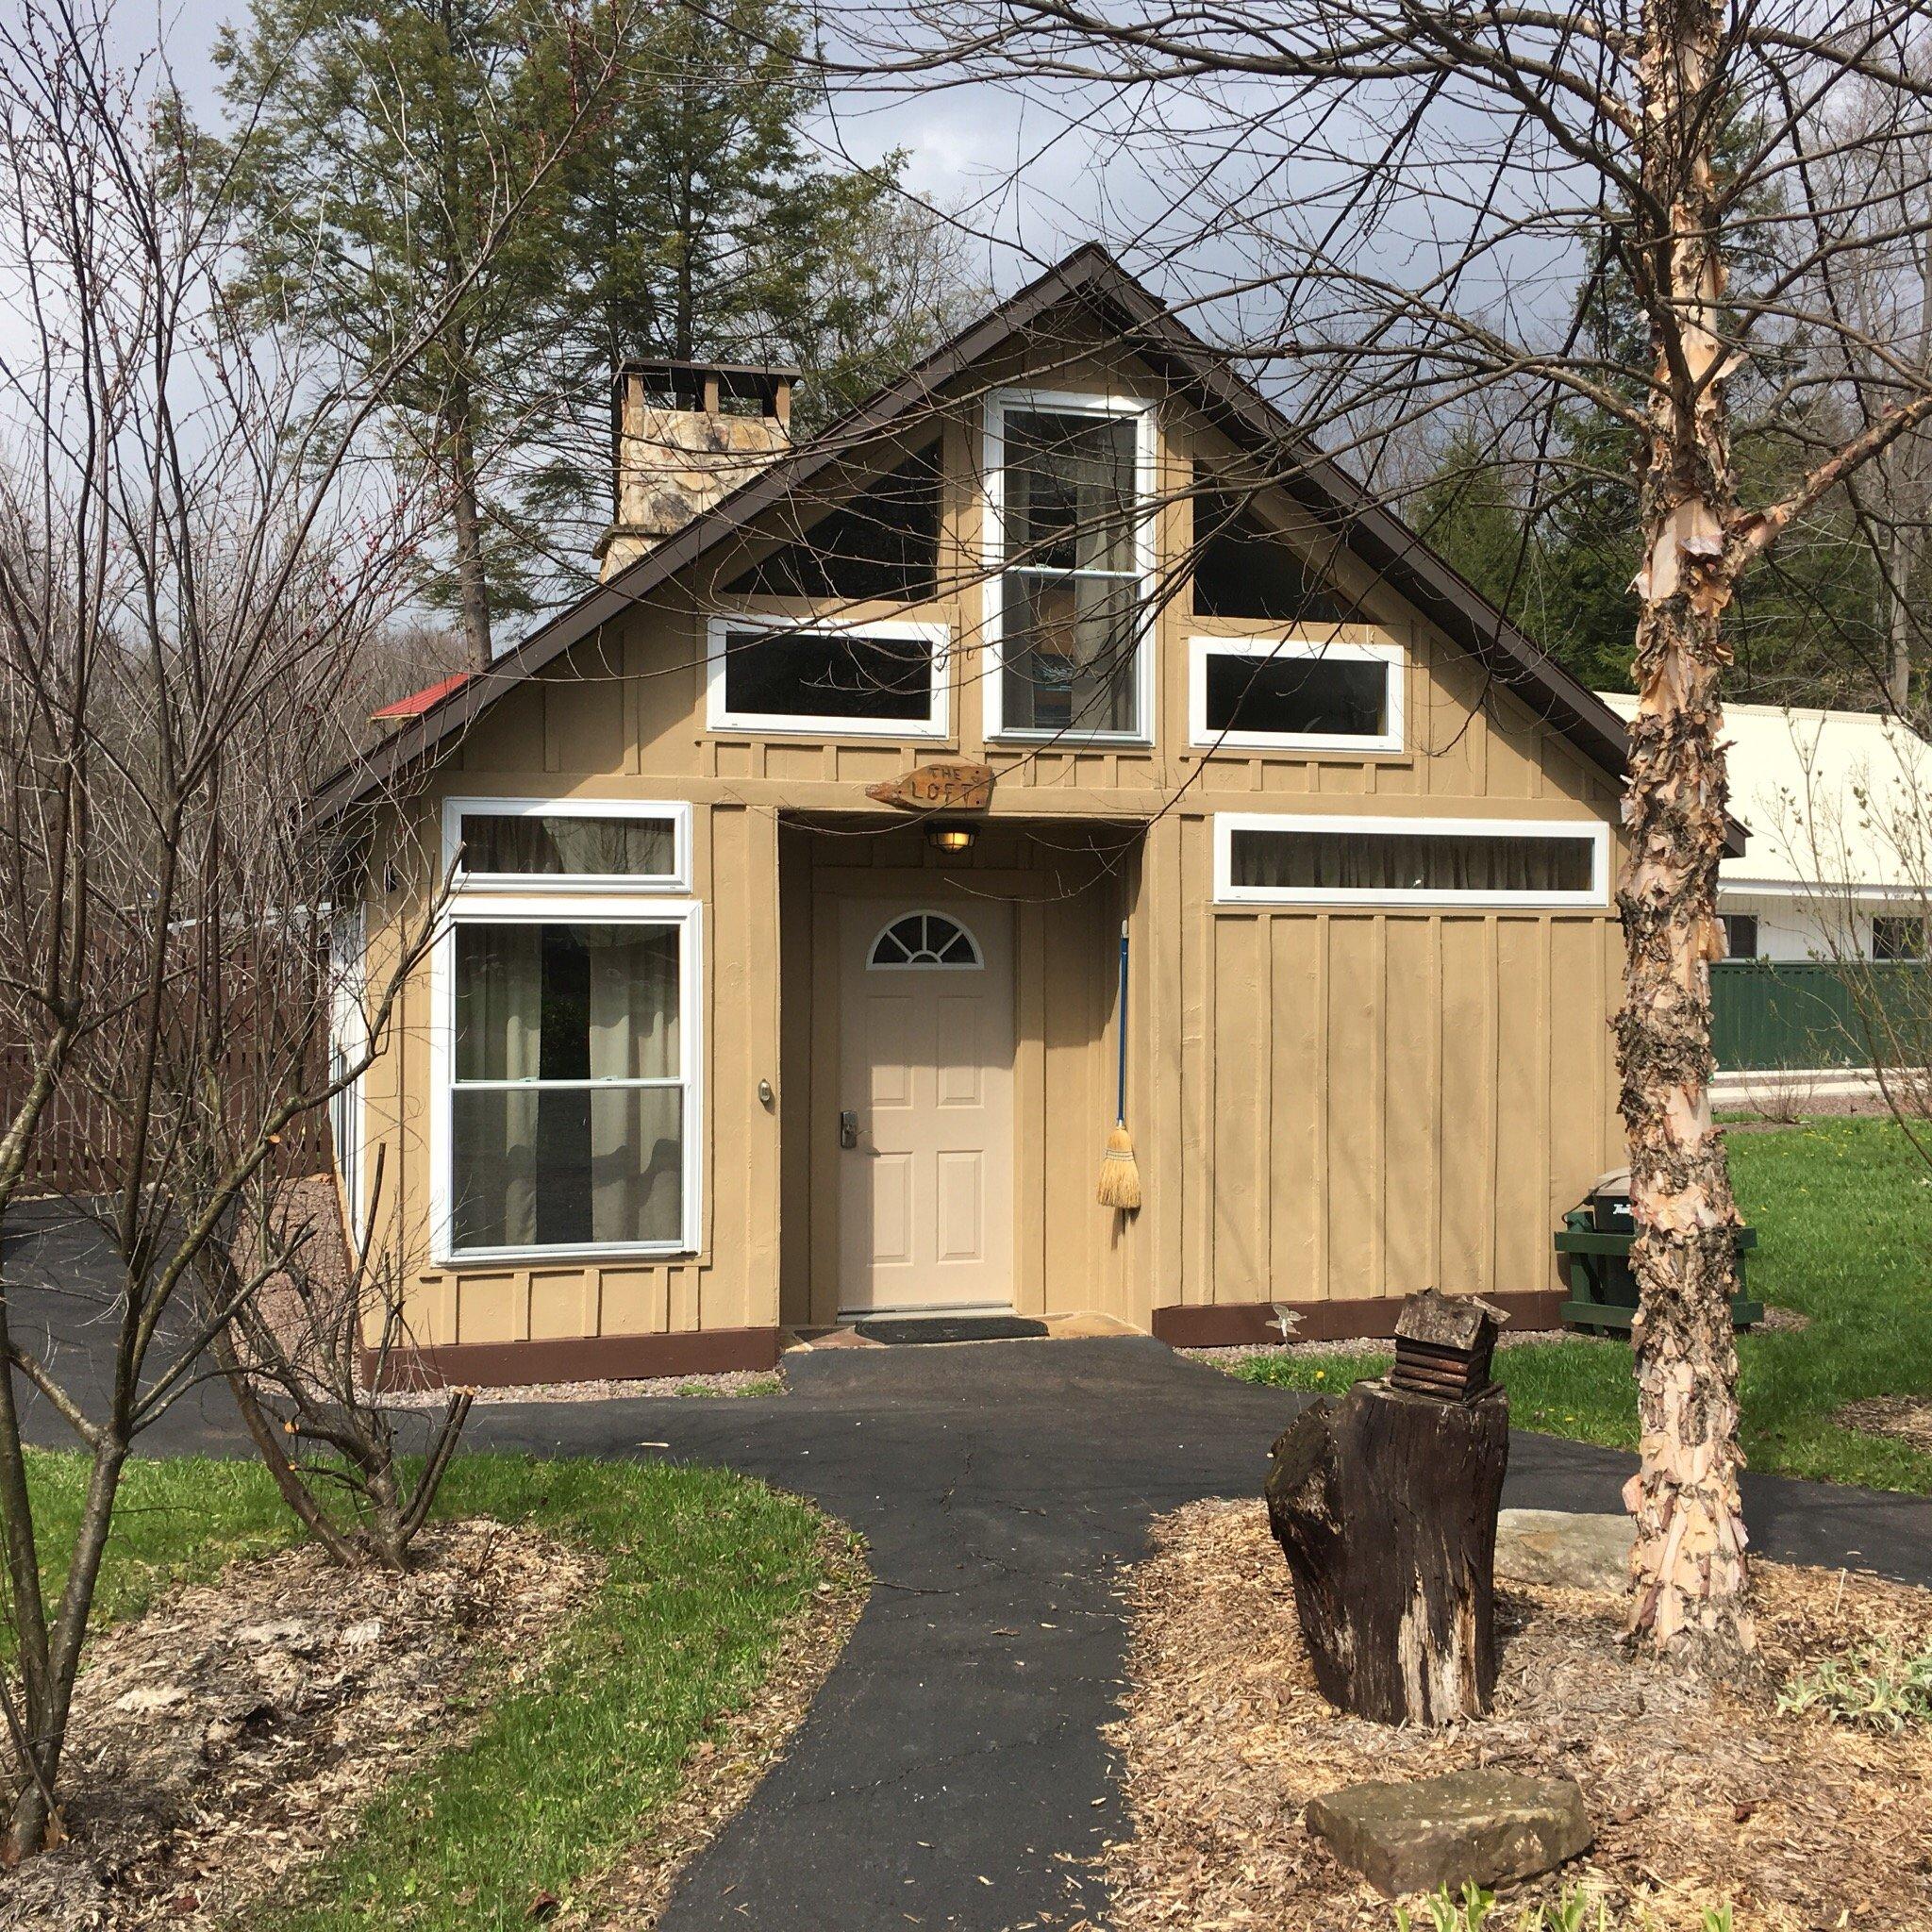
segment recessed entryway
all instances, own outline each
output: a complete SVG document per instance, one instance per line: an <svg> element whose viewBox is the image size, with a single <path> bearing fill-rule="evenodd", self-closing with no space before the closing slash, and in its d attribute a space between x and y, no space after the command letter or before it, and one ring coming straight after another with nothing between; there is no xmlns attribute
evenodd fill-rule
<svg viewBox="0 0 1932 1932"><path fill-rule="evenodd" d="M1012 1292L1014 991L1010 908L993 899L943 910L922 903L861 897L844 902L841 930L841 1077L838 1097L841 1315L1010 1307Z"/></svg>

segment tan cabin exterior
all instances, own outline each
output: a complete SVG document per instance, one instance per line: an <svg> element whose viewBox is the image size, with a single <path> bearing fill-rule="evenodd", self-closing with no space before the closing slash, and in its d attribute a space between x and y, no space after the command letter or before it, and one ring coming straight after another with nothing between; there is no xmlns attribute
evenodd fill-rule
<svg viewBox="0 0 1932 1932"><path fill-rule="evenodd" d="M937 1306L1102 1314L1184 1344L1267 1339L1286 1304L1309 1336L1388 1333L1398 1298L1425 1286L1491 1296L1534 1325L1555 1320L1554 1227L1623 1150L1608 1024L1617 990L1618 727L1383 515L1335 508L1342 483L1282 465L1285 427L1252 391L1185 362L1186 336L1097 251L1083 251L845 425L832 456L804 444L610 578L578 608L415 720L326 803L373 812L363 923L376 974L461 852L458 882L385 1048L355 1095L344 1185L389 1248L403 1259L412 1343L452 1379L495 1382L769 1364L782 1330ZM1076 568L1041 589L1000 549L1008 414L1032 422L1131 422L1140 552L1095 551L1152 589L1129 693L1115 675L1105 732L1015 723L1019 628L993 600L1074 598ZM837 603L744 591L745 575L844 497L936 443L938 560L926 595ZM731 654L756 655L760 625L883 640L936 669L926 716L841 726L734 705ZM1302 623L1202 614L1189 590L1201 478L1248 490L1247 512L1344 616ZM1381 708L1354 738L1229 729L1250 701L1203 696L1222 659L1272 665L1285 655L1355 666ZM588 1179L547 1180L539 1138L550 1043L529 1044L537 928L588 929L588 993L541 992L585 1021L592 1073L553 1103ZM649 861L623 875L487 873L469 863L489 819L569 819L655 829L583 835L581 849ZM1145 1200L1131 1215L1096 1204L1098 1160L1114 1117L1121 928L1129 941L1125 1100ZM868 793L939 760L991 768L984 809L909 813ZM1392 836L1434 884L1388 890ZM1441 885L1443 844L1467 850L1474 887ZM1531 858L1506 888L1487 841ZM1064 705L1058 661L1024 703ZM968 850L936 849L936 825L971 831ZM566 1224L623 1239L551 1239ZM593 1091L611 1065L634 1084Z"/></svg>

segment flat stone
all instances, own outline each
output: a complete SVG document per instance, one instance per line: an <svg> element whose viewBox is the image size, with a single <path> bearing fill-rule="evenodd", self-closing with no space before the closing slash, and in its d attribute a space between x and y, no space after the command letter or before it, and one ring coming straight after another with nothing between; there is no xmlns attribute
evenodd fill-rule
<svg viewBox="0 0 1932 1932"><path fill-rule="evenodd" d="M1633 1520L1624 1514L1586 1514L1549 1510L1507 1508L1499 1511L1494 1571L1498 1579L1520 1583L1619 1593L1626 1588L1635 1533Z"/></svg>
<svg viewBox="0 0 1932 1932"><path fill-rule="evenodd" d="M1540 1779L1500 1770L1475 1768L1407 1783L1364 1782L1318 1797L1307 1806L1305 1823L1344 1866L1358 1873L1388 1897L1447 1887L1454 1892L1466 1883L1490 1888L1543 1874L1588 1850L1594 1836L1578 1785L1569 1779Z"/></svg>

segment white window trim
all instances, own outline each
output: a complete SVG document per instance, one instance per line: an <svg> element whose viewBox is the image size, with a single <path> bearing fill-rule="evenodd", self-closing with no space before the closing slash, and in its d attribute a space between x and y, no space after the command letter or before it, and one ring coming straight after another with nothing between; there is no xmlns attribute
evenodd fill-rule
<svg viewBox="0 0 1932 1932"><path fill-rule="evenodd" d="M1293 634L1287 636L1194 636L1190 639L1190 743L1200 750L1291 750L1398 753L1406 749L1406 655L1400 643L1362 641ZM1211 729L1207 717L1208 659L1218 656L1265 660L1324 659L1379 663L1385 667L1385 710L1388 728L1382 734L1299 733Z"/></svg>
<svg viewBox="0 0 1932 1932"><path fill-rule="evenodd" d="M689 892L691 888L691 805L685 801L482 796L446 798L442 808L442 867L458 891L507 890L524 893L562 894L587 892ZM674 837L673 871L663 874L554 874L470 872L458 865L463 816L659 819L671 821Z"/></svg>
<svg viewBox="0 0 1932 1932"><path fill-rule="evenodd" d="M338 958L331 945L330 1047L332 1058L339 1054L344 1063L360 1059L368 1049L366 908L359 906L341 918L338 928L332 920L332 940L340 929L344 951L353 953L351 958ZM359 1241L366 1235L363 1170L367 1141L367 1099L368 1073L367 1069L332 1098L329 1110L335 1163L352 1234ZM346 1135L334 1133L338 1108L348 1128ZM350 1142L344 1158L343 1139Z"/></svg>
<svg viewBox="0 0 1932 1932"><path fill-rule="evenodd" d="M757 614L711 615L707 626L707 721L709 731L764 736L858 738L889 741L947 740L950 736L951 631L944 623L906 620L814 619ZM858 640L924 641L932 646L932 686L926 720L850 718L833 714L816 715L739 712L729 708L726 693L726 649L729 633L750 630L841 635Z"/></svg>
<svg viewBox="0 0 1932 1932"><path fill-rule="evenodd" d="M1500 909L1601 909L1607 904L1609 831L1607 824L1573 820L1420 817L1283 813L1218 813L1214 821L1214 892L1216 903L1363 907L1486 907ZM1356 889L1237 886L1232 877L1233 834L1243 829L1379 833L1408 836L1474 834L1529 837L1562 837L1589 841L1591 853L1591 885L1576 891L1496 892L1458 889L1400 889L1374 891Z"/></svg>
<svg viewBox="0 0 1932 1932"><path fill-rule="evenodd" d="M1157 467L1155 406L1151 400L1133 396L1018 388L993 391L985 400L982 437L982 541L985 678L983 733L987 739L1016 742L1148 746L1156 741L1156 682L1153 640L1157 583L1156 525ZM1004 714L1003 598L1005 561L1004 446L1006 415L1016 410L1136 418L1136 492L1146 510L1136 528L1136 565L1140 577L1141 626L1135 641L1135 684L1139 727L1128 733L1071 727L1040 729L1007 724Z"/></svg>
<svg viewBox="0 0 1932 1932"><path fill-rule="evenodd" d="M954 913L933 907L921 907L895 913L877 929L865 951L866 972L961 972L984 970L984 953L976 934ZM966 938L974 952L974 958L966 961L921 960L877 961L873 958L880 941L891 928L909 917L936 917L945 919Z"/></svg>
<svg viewBox="0 0 1932 1932"><path fill-rule="evenodd" d="M701 1251L704 1123L702 1035L705 1001L702 944L702 908L699 902L630 893L602 895L591 907L579 894L545 892L456 894L444 914L430 950L430 1237L432 1264L452 1267L503 1263L566 1263L577 1257L603 1259L697 1255ZM635 924L676 926L680 936L680 1066L677 1080L685 1094L682 1224L677 1239L658 1242L604 1242L457 1249L454 1245L452 1191L456 927L466 922L491 924ZM635 1080L589 1081L590 1086L634 1087Z"/></svg>

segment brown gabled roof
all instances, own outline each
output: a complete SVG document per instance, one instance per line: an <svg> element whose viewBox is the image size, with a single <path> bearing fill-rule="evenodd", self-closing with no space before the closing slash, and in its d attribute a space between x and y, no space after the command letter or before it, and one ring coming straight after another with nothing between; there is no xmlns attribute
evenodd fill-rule
<svg viewBox="0 0 1932 1932"><path fill-rule="evenodd" d="M1621 778L1627 748L1622 723L1595 695L1549 658L1400 520L1297 433L1292 424L1094 242L1076 250L816 438L777 458L692 522L427 707L372 752L319 788L317 815L326 817L433 759L443 745L503 695L840 461L857 443L887 431L956 376L1065 303L1078 300L1231 441L1262 459L1268 478L1315 513L1337 538L1487 667L1545 723L1607 774Z"/></svg>

